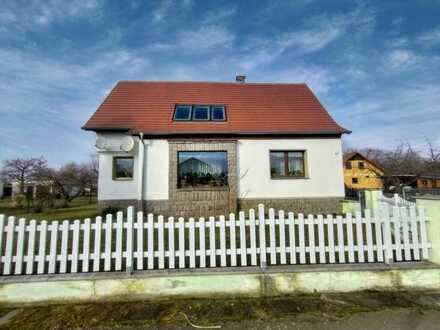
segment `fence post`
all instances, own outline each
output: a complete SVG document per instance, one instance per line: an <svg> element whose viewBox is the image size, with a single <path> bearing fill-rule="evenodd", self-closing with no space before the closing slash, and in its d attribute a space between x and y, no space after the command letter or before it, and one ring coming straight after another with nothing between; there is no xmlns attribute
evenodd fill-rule
<svg viewBox="0 0 440 330"><path fill-rule="evenodd" d="M416 206L422 208L428 219L426 223L426 230L428 242L432 243L431 244L431 250L429 254L429 261L434 262L432 263L440 264L440 198L432 196L433 197L416 197Z"/></svg>
<svg viewBox="0 0 440 330"><path fill-rule="evenodd" d="M376 210L380 208L380 199L383 195L382 190L380 189L367 189L369 190L365 190L365 209L369 209L370 210L374 213Z"/></svg>

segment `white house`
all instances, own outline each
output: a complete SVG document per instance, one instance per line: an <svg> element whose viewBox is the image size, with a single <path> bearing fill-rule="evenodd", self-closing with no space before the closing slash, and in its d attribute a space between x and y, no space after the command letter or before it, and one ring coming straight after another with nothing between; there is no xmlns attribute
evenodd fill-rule
<svg viewBox="0 0 440 330"><path fill-rule="evenodd" d="M306 84L295 84L196 82L151 82L123 81L118 83L85 125L84 129L96 132L99 161L98 199L101 207L134 205L147 211L165 215L202 216L223 214L253 207L262 202L268 207L297 212L340 212L339 201L344 197L344 185L341 144L341 135L350 132L336 124Z"/></svg>

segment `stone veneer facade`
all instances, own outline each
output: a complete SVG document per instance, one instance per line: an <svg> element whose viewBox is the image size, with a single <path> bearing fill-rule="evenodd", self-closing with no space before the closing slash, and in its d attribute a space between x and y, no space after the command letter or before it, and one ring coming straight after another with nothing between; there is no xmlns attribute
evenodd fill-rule
<svg viewBox="0 0 440 330"><path fill-rule="evenodd" d="M205 217L235 213L239 210L246 211L251 208L257 209L259 203L263 203L267 209L272 208L279 210L292 211L296 213L305 213L322 214L333 213L337 214L341 212L341 198L274 198L240 199L238 197L237 140L169 140L169 200L151 200L143 201L142 209L146 212L168 216L181 217ZM228 158L228 187L217 189L211 188L177 189L178 151L226 151ZM103 200L98 202L101 209L108 207L125 208L131 205L139 207L137 200Z"/></svg>

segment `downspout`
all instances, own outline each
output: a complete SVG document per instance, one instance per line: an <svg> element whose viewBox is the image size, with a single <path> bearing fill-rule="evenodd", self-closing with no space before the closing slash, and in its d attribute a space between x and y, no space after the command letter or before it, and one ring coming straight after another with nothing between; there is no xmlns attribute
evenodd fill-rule
<svg viewBox="0 0 440 330"><path fill-rule="evenodd" d="M138 176L137 195L137 199L138 199L137 203L137 207L138 211L143 211L143 203L144 181L144 167L145 151L145 147L143 139L143 133L139 133L138 155Z"/></svg>

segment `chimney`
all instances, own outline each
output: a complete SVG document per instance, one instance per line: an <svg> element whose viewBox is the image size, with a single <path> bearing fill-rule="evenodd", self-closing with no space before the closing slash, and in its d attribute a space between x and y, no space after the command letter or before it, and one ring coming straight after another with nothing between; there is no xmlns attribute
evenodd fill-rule
<svg viewBox="0 0 440 330"><path fill-rule="evenodd" d="M245 83L246 77L245 75L237 75L236 78L236 82L241 83Z"/></svg>

